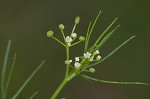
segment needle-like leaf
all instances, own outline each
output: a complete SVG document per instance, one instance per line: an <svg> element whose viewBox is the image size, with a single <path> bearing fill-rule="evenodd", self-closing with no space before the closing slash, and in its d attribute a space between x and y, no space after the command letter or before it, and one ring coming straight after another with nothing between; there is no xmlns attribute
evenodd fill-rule
<svg viewBox="0 0 150 99"><path fill-rule="evenodd" d="M88 45L91 35L96 24L99 17L101 13L101 10L96 17L93 24L91 28L90 29L91 21L88 27L88 33L87 31L86 41L85 50L87 50Z"/></svg>
<svg viewBox="0 0 150 99"><path fill-rule="evenodd" d="M4 59L2 70L1 79L1 87L2 99L5 99L5 74L8 61L9 54L11 46L11 40L9 40L7 46Z"/></svg>
<svg viewBox="0 0 150 99"><path fill-rule="evenodd" d="M16 60L16 53L15 53L12 66L11 65L11 69L9 73L8 79L6 84L5 93L4 97L6 98L8 88L11 78L13 71Z"/></svg>
<svg viewBox="0 0 150 99"><path fill-rule="evenodd" d="M18 96L29 82L34 76L43 65L44 65L45 61L44 59L41 63L32 73L23 84L17 92L12 98L12 99L16 99Z"/></svg>
<svg viewBox="0 0 150 99"><path fill-rule="evenodd" d="M102 40L97 46L94 50L94 51L98 49L100 49L100 48L112 35L119 27L121 25L118 25L118 26L105 36Z"/></svg>
<svg viewBox="0 0 150 99"><path fill-rule="evenodd" d="M127 84L133 84L138 85L136 84L140 85L138 84L143 85L149 85L149 84L141 82L123 82L111 81L101 80L91 77L88 76L83 74L80 74L81 77L88 81L93 82L105 83L112 84L124 84L122 85Z"/></svg>
<svg viewBox="0 0 150 99"><path fill-rule="evenodd" d="M90 49L92 50L93 50L93 47L94 46L95 46L99 43L101 39L105 34L112 26L116 21L118 18L116 18L106 29L99 37L94 44ZM92 48L92 49L91 49L91 48Z"/></svg>
<svg viewBox="0 0 150 99"><path fill-rule="evenodd" d="M116 52L127 43L135 37L136 36L133 36L131 37L125 41L111 52L106 56L99 61L84 67L83 70L88 69L86 68L92 67L102 62L108 58Z"/></svg>
<svg viewBox="0 0 150 99"><path fill-rule="evenodd" d="M38 93L38 91L36 92L31 96L30 97L29 99L33 99Z"/></svg>

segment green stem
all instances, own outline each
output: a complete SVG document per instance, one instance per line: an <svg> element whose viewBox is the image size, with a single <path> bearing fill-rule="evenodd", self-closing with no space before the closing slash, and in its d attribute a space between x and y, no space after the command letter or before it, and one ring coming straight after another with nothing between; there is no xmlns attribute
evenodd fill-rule
<svg viewBox="0 0 150 99"><path fill-rule="evenodd" d="M51 35L52 38L61 44L66 47L66 45L62 42L56 38L52 36Z"/></svg>
<svg viewBox="0 0 150 99"><path fill-rule="evenodd" d="M72 46L76 45L82 42L83 41L79 41L71 45Z"/></svg>
<svg viewBox="0 0 150 99"><path fill-rule="evenodd" d="M60 92L68 82L76 76L76 74L74 72L72 73L67 77L64 78L64 79L54 93L50 98L51 99L56 99L56 98Z"/></svg>
<svg viewBox="0 0 150 99"><path fill-rule="evenodd" d="M66 58L67 56L66 60L69 60L69 47L70 46L66 45ZM66 65L66 73L65 77L67 77L69 72L69 65Z"/></svg>

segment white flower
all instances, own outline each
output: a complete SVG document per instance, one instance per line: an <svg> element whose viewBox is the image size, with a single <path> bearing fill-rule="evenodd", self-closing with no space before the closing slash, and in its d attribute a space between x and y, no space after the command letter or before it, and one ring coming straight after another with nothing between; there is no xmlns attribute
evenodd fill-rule
<svg viewBox="0 0 150 99"><path fill-rule="evenodd" d="M72 38L69 36L67 36L65 40L66 40L67 43L71 43L72 42Z"/></svg>
<svg viewBox="0 0 150 99"><path fill-rule="evenodd" d="M72 38L76 38L77 36L77 34L76 33L72 33L71 36Z"/></svg>
<svg viewBox="0 0 150 99"><path fill-rule="evenodd" d="M75 62L74 66L77 68L78 68L82 65L78 62Z"/></svg>
<svg viewBox="0 0 150 99"><path fill-rule="evenodd" d="M100 53L99 50L96 50L95 53L98 54Z"/></svg>
<svg viewBox="0 0 150 99"><path fill-rule="evenodd" d="M92 53L88 52L83 54L85 58L90 58L91 54Z"/></svg>
<svg viewBox="0 0 150 99"><path fill-rule="evenodd" d="M79 57L75 57L75 61L79 61Z"/></svg>
<svg viewBox="0 0 150 99"><path fill-rule="evenodd" d="M72 61L73 60L69 60L71 64Z"/></svg>

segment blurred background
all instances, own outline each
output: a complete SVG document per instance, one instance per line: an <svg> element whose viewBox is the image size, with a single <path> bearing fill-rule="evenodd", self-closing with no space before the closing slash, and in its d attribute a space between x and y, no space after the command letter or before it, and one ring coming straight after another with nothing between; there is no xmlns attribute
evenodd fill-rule
<svg viewBox="0 0 150 99"><path fill-rule="evenodd" d="M12 41L12 45L7 72L9 72L12 62L14 53L17 53L17 59L16 64L9 89L9 93L8 98L9 99L22 84L31 73L40 63L44 58L46 61L45 65L41 69L25 88L23 92L19 95L18 99L28 99L35 91L39 91L39 94L34 99L49 99L49 98L55 90L62 80L65 74L65 65L63 64L65 59L65 48L52 39L46 36L47 31L52 30L54 31L54 36L62 40L61 32L57 26L62 22L65 26L65 30L66 35L69 35L71 31L74 24L74 19L76 16L80 16L81 20L75 31L79 35L85 35L89 21L93 20L101 9L102 11L101 16L94 30L91 40L90 45L95 41L102 31L104 31L109 24L117 17L120 19L115 23L114 27L121 23L121 26L115 33L109 41L100 49L101 55L103 58L106 55L116 47L131 36L136 34L136 38L134 39L125 46L118 51L118 52L108 59L95 67L96 72L90 76L100 79L118 81L139 81L143 82L150 83L150 62L149 64L150 58L150 44L147 42L150 42L150 31L149 27L150 19L150 2L147 0L78 0L0 0L0 66L2 66L3 58L7 42L10 38ZM67 99L150 99L150 87L141 85L119 85L91 83L87 82L79 77L77 77L70 82L63 90L57 98L60 99L64 97ZM79 45L71 48L71 58L82 55L83 53L83 44L79 44Z"/></svg>

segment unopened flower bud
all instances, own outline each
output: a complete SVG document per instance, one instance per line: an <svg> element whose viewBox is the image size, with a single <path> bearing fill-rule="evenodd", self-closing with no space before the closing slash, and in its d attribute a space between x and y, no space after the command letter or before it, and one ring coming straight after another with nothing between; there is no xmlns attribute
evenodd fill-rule
<svg viewBox="0 0 150 99"><path fill-rule="evenodd" d="M47 36L49 37L53 36L53 31L51 30L47 32Z"/></svg>
<svg viewBox="0 0 150 99"><path fill-rule="evenodd" d="M75 24L78 24L80 21L80 17L76 17L75 20Z"/></svg>
<svg viewBox="0 0 150 99"><path fill-rule="evenodd" d="M84 41L85 39L85 37L81 36L79 38L80 41Z"/></svg>
<svg viewBox="0 0 150 99"><path fill-rule="evenodd" d="M96 58L97 62L98 61L102 58L101 57L99 54Z"/></svg>
<svg viewBox="0 0 150 99"><path fill-rule="evenodd" d="M71 65L69 64L73 61L71 60L66 60L65 63L67 65Z"/></svg>
<svg viewBox="0 0 150 99"><path fill-rule="evenodd" d="M59 28L63 30L65 27L62 23L61 25L60 23Z"/></svg>
<svg viewBox="0 0 150 99"><path fill-rule="evenodd" d="M71 36L72 38L76 38L77 36L77 34L76 33L72 33Z"/></svg>
<svg viewBox="0 0 150 99"><path fill-rule="evenodd" d="M93 68L89 68L89 72L94 73L95 71L95 69Z"/></svg>

